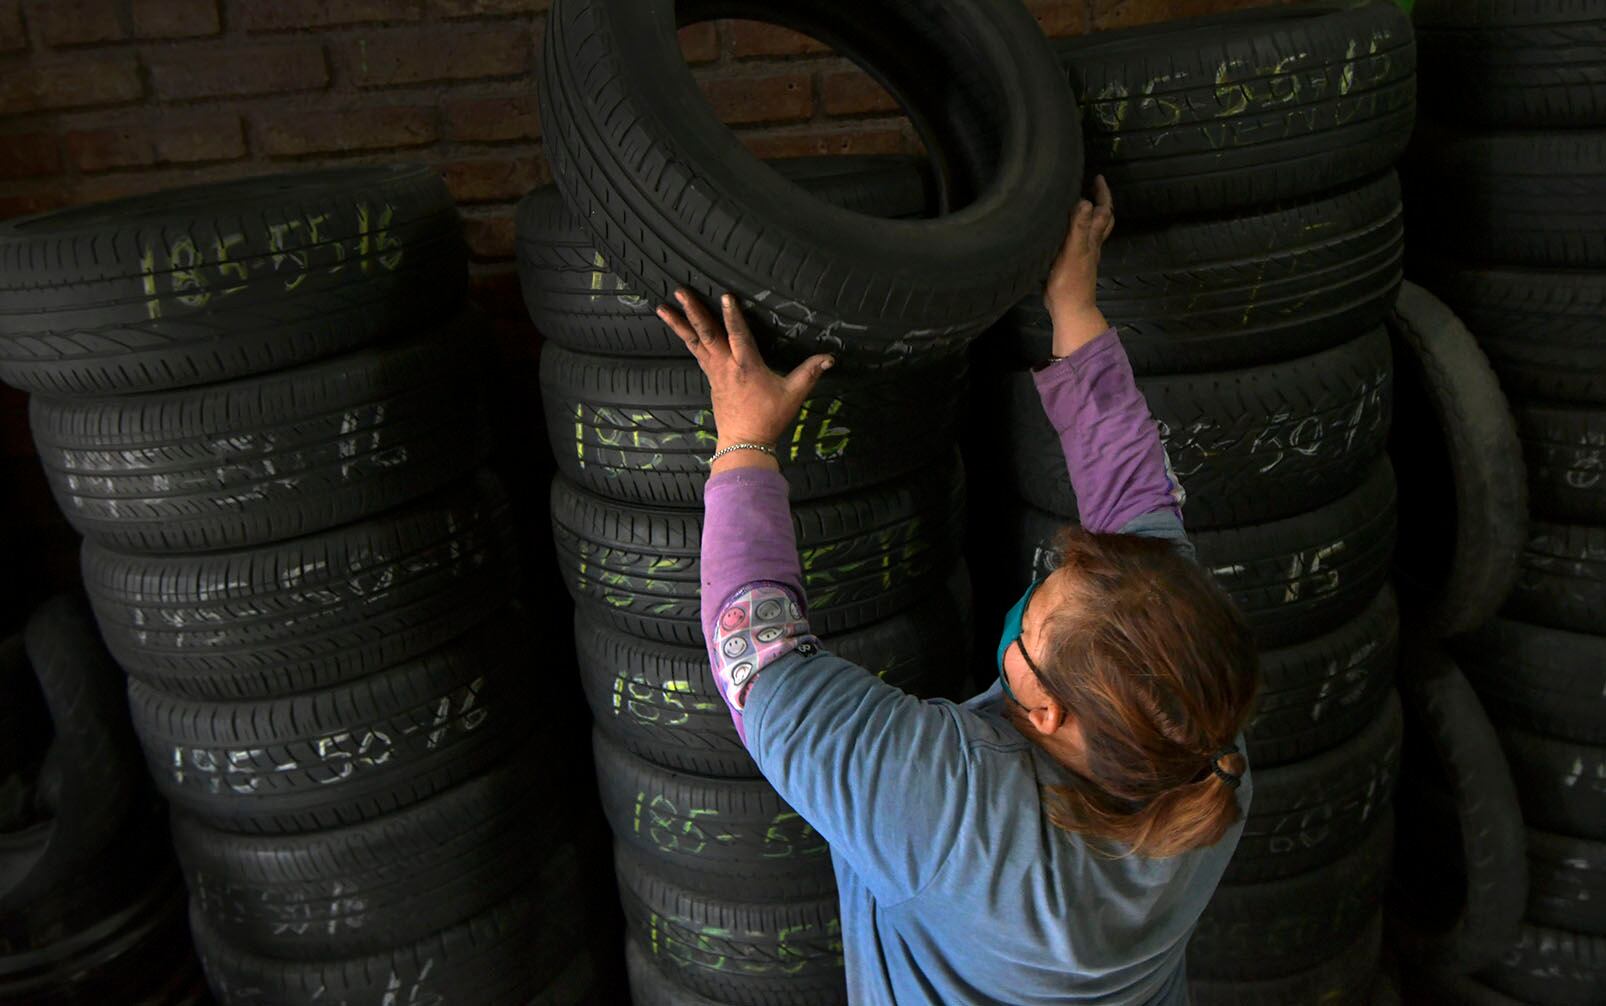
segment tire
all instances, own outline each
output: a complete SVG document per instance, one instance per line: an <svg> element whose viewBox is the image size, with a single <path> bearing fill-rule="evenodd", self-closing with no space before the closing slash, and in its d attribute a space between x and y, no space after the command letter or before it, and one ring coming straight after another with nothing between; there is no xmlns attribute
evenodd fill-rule
<svg viewBox="0 0 1606 1006"><path fill-rule="evenodd" d="M1294 361L1214 374L1140 378L1138 384L1154 417L1175 474L1189 494L1183 511L1189 528L1204 529L1257 523L1292 516L1324 505L1354 489L1380 457L1390 424L1391 370L1387 338L1380 329L1330 350ZM1007 376L1008 453L1018 494L1031 505L1068 518L1078 512L1058 435L1049 422L1030 371L1018 369Z"/></svg>
<svg viewBox="0 0 1606 1006"><path fill-rule="evenodd" d="M476 385L480 320L464 315L447 332L405 340L274 374L205 387L122 398L33 398L31 420L42 463L59 507L78 531L112 549L141 552L198 552L265 544L361 520L429 493L471 472L487 452Z"/></svg>
<svg viewBox="0 0 1606 1006"><path fill-rule="evenodd" d="M1272 203L1332 189L1390 167L1404 150L1413 128L1416 50L1408 16L1381 3L1348 10L1336 4L1313 3L1169 21L1062 40L1055 44L1082 108L1088 146L1088 173L1103 172L1117 194L1122 213L1134 218L1181 215Z"/></svg>
<svg viewBox="0 0 1606 1006"><path fill-rule="evenodd" d="M0 227L0 379L22 389L61 395L105 395L207 384L308 363L442 321L459 309L466 292L467 254L452 197L435 170L418 164L329 169L208 184L13 220Z"/></svg>
<svg viewBox="0 0 1606 1006"><path fill-rule="evenodd" d="M1366 729L1338 747L1301 761L1254 771L1254 796L1236 852L1223 875L1223 884L1253 883L1288 877L1314 870L1343 857L1369 833L1379 815L1390 805L1399 771L1402 723L1399 701L1391 694Z"/></svg>
<svg viewBox="0 0 1606 1006"><path fill-rule="evenodd" d="M1429 259L1421 265L1427 285L1447 301L1477 337L1509 394L1516 399L1606 405L1606 280L1606 272L1478 268Z"/></svg>
<svg viewBox="0 0 1606 1006"><path fill-rule="evenodd" d="M180 697L222 700L268 697L335 686L433 650L504 609L518 576L508 500L495 477L484 471L472 479L372 519L274 545L204 555L159 557L118 553L86 541L82 554L83 578L109 649L128 673L145 684Z"/></svg>
<svg viewBox="0 0 1606 1006"><path fill-rule="evenodd" d="M173 815L173 838L196 909L219 938L240 949L286 960L334 959L375 953L416 941L492 908L511 889L533 880L542 869L573 869L573 851L553 858L542 823L548 810L541 792L531 793L531 781L547 770L548 752L536 744L508 761L413 805L366 822L300 835L244 836L216 829L183 812Z"/></svg>
<svg viewBox="0 0 1606 1006"><path fill-rule="evenodd" d="M780 901L729 900L710 897L652 872L649 862L626 847L616 846L616 866L628 935L647 949L650 963L683 987L720 1002L756 1004L760 1006L843 1006L847 1003L838 903L834 892L815 898Z"/></svg>
<svg viewBox="0 0 1606 1006"><path fill-rule="evenodd" d="M1294 1004L1319 1003L1323 1006L1374 1006L1372 993L1379 966L1382 938L1381 913L1363 928L1360 936L1334 956L1310 969L1279 978L1260 981L1217 981L1198 979L1189 980L1189 990L1193 1006L1290 1006Z"/></svg>
<svg viewBox="0 0 1606 1006"><path fill-rule="evenodd" d="M653 964L649 951L643 948L638 940L627 937L625 941L625 959L633 1006L722 1006L722 1004L676 984L672 978Z"/></svg>
<svg viewBox="0 0 1606 1006"><path fill-rule="evenodd" d="M230 945L210 928L204 916L192 906L191 923L196 945L219 1006L295 1006L324 999L355 1004L470 1002L487 1006L525 1006L576 957L582 942L577 913L583 910L572 878L547 888L535 884L511 891L508 897L490 909L415 942L369 955L314 962L285 961L253 954Z"/></svg>
<svg viewBox="0 0 1606 1006"><path fill-rule="evenodd" d="M1582 633L1606 635L1606 526L1587 526L1556 524L1535 521L1529 528L1528 540L1521 556L1522 569L1503 611L1508 615L1536 623Z"/></svg>
<svg viewBox="0 0 1606 1006"><path fill-rule="evenodd" d="M854 369L925 361L934 355L956 352L1038 285L1062 243L1070 207L1080 187L1080 136L1068 90L1037 24L1022 7L970 0L943 4L823 5L802 0L733 0L681 9L679 18L697 20L703 12L775 22L822 39L867 68L908 111L943 181L942 218L890 222L831 206L761 165L716 118L675 52L676 13L667 7L646 12L631 0L557 0L547 21L539 92L547 156L563 198L588 225L605 260L629 287L658 304L683 284L710 302L726 287L738 297L775 363L826 350Z"/></svg>
<svg viewBox="0 0 1606 1006"><path fill-rule="evenodd" d="M1606 129L1457 134L1428 132L1420 140L1421 154L1413 154L1414 170L1407 175L1419 184L1407 187L1407 205L1412 208L1412 225L1431 237L1431 243L1468 261L1489 265L1581 270L1606 268Z"/></svg>
<svg viewBox="0 0 1606 1006"><path fill-rule="evenodd" d="M555 186L543 186L521 199L516 212L518 269L524 302L537 329L548 343L574 351L615 356L680 357L686 349L655 315L656 302L634 293L619 276L609 271L585 221L573 213ZM927 216L938 195L924 165L916 158L884 156L828 156L771 160L764 163L818 198L852 211L874 217L897 218Z"/></svg>
<svg viewBox="0 0 1606 1006"><path fill-rule="evenodd" d="M1465 676L1435 644L1419 639L1407 649L1401 692L1406 711L1408 781L1401 783L1408 796L1400 802L1389 922L1392 940L1405 958L1441 976L1469 974L1496 958L1514 939L1527 897L1525 838L1517 791L1495 731ZM1443 871L1458 853L1460 870ZM1455 853L1446 854L1445 839L1458 843ZM1449 884L1431 882L1450 875Z"/></svg>
<svg viewBox="0 0 1606 1006"><path fill-rule="evenodd" d="M0 919L22 910L71 886L114 846L144 786L131 758L136 745L129 729L121 677L104 650L81 599L63 595L51 599L30 613L21 644L49 716L50 736L33 788L33 823L18 831L0 833Z"/></svg>
<svg viewBox="0 0 1606 1006"><path fill-rule="evenodd" d="M1273 881L1249 884L1224 884L1217 889L1190 939L1186 966L1191 979L1250 981L1283 978L1318 966L1331 955L1333 946L1351 946L1377 913L1387 875L1393 831L1392 815L1385 811L1362 842L1342 858L1319 869Z"/></svg>
<svg viewBox="0 0 1606 1006"><path fill-rule="evenodd" d="M598 729L592 736L601 805L617 840L651 863L652 871L707 895L753 901L794 899L829 895L836 890L828 843L762 779L725 779L681 773L657 767L629 753Z"/></svg>
<svg viewBox="0 0 1606 1006"><path fill-rule="evenodd" d="M1401 483L1399 498L1401 533L1395 559L1398 586L1413 622L1436 636L1455 636L1477 627L1496 612L1517 578L1527 508L1522 451L1513 417L1493 371L1471 334L1445 305L1415 283L1404 283L1388 328L1393 336L1396 416L1388 447Z"/></svg>
<svg viewBox="0 0 1606 1006"><path fill-rule="evenodd" d="M574 618L574 637L583 688L599 728L626 751L659 766L696 775L752 779L762 777L735 730L730 713L713 680L706 649L652 642L622 632L578 606ZM827 637L823 642L830 652L875 672L881 679L922 697L936 696L957 686L969 662L972 606L951 586L905 611L860 629ZM949 580L969 582L961 565Z"/></svg>
<svg viewBox="0 0 1606 1006"><path fill-rule="evenodd" d="M1456 0L1421 0L1413 9L1422 69L1421 102L1437 116L1456 119L1471 125L1511 128L1542 126L1579 127L1606 125L1606 5L1596 0L1546 0L1542 3L1487 0L1472 4Z"/></svg>
<svg viewBox="0 0 1606 1006"><path fill-rule="evenodd" d="M1260 658L1262 683L1254 717L1245 731L1246 754L1257 775L1257 794L1261 774L1274 767L1321 754L1358 733L1370 723L1389 696L1398 659L1399 613L1392 587L1386 586L1360 615L1330 633L1291 647L1263 651Z"/></svg>
<svg viewBox="0 0 1606 1006"><path fill-rule="evenodd" d="M1528 834L1529 897L1526 918L1536 925L1600 937L1606 936L1606 842L1568 837L1530 828Z"/></svg>
<svg viewBox="0 0 1606 1006"><path fill-rule="evenodd" d="M509 754L527 726L520 716L536 692L521 662L531 645L515 614L507 614L436 651L344 685L275 699L211 702L172 698L135 679L128 685L131 709L152 776L168 802L219 829L251 834L313 831L359 823L415 803L490 768Z"/></svg>
<svg viewBox="0 0 1606 1006"><path fill-rule="evenodd" d="M1528 483L1534 514L1543 520L1606 525L1606 408L1588 409L1525 402L1517 404L1515 412L1528 466Z"/></svg>
<svg viewBox="0 0 1606 1006"><path fill-rule="evenodd" d="M1606 986L1606 938L1573 933L1524 924L1520 939L1496 964L1477 975L1480 981L1523 1002L1542 1003L1546 1006L1597 1006L1602 1000L1602 991Z"/></svg>
<svg viewBox="0 0 1606 1006"><path fill-rule="evenodd" d="M904 480L841 499L827 500L793 508L812 631L822 636L848 631L905 610L936 590L959 557L965 482L956 460ZM696 511L615 504L577 488L560 476L552 486L551 509L558 563L577 606L622 631L657 641L696 645L704 643L699 616L701 514Z"/></svg>
<svg viewBox="0 0 1606 1006"><path fill-rule="evenodd" d="M1190 533L1200 561L1245 614L1262 649L1292 646L1330 632L1362 612L1386 583L1394 538L1394 476L1386 459L1375 466L1356 490L1324 507L1297 516L1259 525ZM1047 544L1064 521L1035 508L1023 507L1016 514L1018 568L1046 576L1054 561Z"/></svg>
<svg viewBox="0 0 1606 1006"><path fill-rule="evenodd" d="M1398 178L1390 171L1357 184L1290 204L1249 209L1240 215L1195 218L1118 228L1104 247L1099 269L1098 305L1117 329L1135 372L1140 376L1218 371L1249 367L1322 353L1382 323L1402 279L1404 228ZM1040 297L1030 296L1015 306L1005 320L1021 364L1037 363L1051 356L1052 324Z"/></svg>
<svg viewBox="0 0 1606 1006"><path fill-rule="evenodd" d="M559 471L581 487L611 499L657 505L699 505L716 439L707 383L697 362L681 349L683 359L638 361L579 354L558 346L546 346L541 359L542 398L548 434ZM857 376L828 373L780 439L782 466L793 502L849 493L941 463L966 409L967 374L961 365L949 365Z"/></svg>
<svg viewBox="0 0 1606 1006"><path fill-rule="evenodd" d="M1581 838L1606 840L1606 747L1580 744L1551 738L1510 726L1501 726L1498 731L1521 802L1523 819L1527 826Z"/></svg>
<svg viewBox="0 0 1606 1006"><path fill-rule="evenodd" d="M1495 619L1473 632L1458 649L1462 665L1493 718L1523 728L1582 743L1606 745L1606 636L1558 630L1506 619Z"/></svg>

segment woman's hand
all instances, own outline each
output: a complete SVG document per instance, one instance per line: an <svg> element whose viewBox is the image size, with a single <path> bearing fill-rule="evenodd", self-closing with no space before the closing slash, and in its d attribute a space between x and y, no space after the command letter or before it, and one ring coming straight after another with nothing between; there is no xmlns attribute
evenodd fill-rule
<svg viewBox="0 0 1606 1006"><path fill-rule="evenodd" d="M1067 356L1105 331L1110 327L1096 304L1096 282L1103 244L1114 228L1113 197L1105 180L1101 174L1094 179L1094 202L1081 200L1073 212L1066 240L1051 270L1045 289L1044 302L1053 324L1053 354L1057 357Z"/></svg>
<svg viewBox="0 0 1606 1006"><path fill-rule="evenodd" d="M718 448L737 443L757 443L774 448L821 376L835 363L832 357L824 354L811 357L783 378L765 364L735 297L728 293L722 298L724 325L689 290L682 288L675 293L682 311L663 303L656 314L678 335L698 361L710 384ZM720 458L710 470L715 473L734 467L778 467L778 461L758 451L735 451Z"/></svg>

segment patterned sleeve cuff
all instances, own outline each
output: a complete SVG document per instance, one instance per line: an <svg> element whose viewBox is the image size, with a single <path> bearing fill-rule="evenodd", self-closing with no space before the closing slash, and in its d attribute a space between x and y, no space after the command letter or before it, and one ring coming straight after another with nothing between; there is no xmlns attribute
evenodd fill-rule
<svg viewBox="0 0 1606 1006"><path fill-rule="evenodd" d="M769 582L760 582L744 586L723 605L715 621L715 630L709 641L710 658L715 681L732 714L737 730L745 745L747 740L743 714L749 693L759 674L776 660L793 652L810 657L819 651L819 641L810 631L798 596L786 586Z"/></svg>

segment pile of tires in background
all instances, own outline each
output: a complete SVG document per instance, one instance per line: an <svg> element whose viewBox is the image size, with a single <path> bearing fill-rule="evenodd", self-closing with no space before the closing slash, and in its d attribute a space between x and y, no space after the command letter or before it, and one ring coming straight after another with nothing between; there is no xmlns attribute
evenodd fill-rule
<svg viewBox="0 0 1606 1006"><path fill-rule="evenodd" d="M182 190L9 222L0 228L0 379L33 392L29 413L37 450L61 509L83 537L83 582L106 646L127 674L128 708L152 778L173 809L172 830L190 896L190 924L212 991L220 1003L394 1002L579 1003L590 986L574 849L548 822L554 777L535 706L539 620L517 600L519 573L505 496L488 470L479 388L485 346L478 318L465 310L466 258L458 215L441 180L427 167L394 166L276 176Z"/></svg>
<svg viewBox="0 0 1606 1006"><path fill-rule="evenodd" d="M1596 2L1477 3L1419 0L1415 9L1421 47L1425 121L1406 160L1412 278L1425 288L1400 301L1419 375L1422 419L1436 428L1431 453L1442 459L1424 477L1421 543L1410 558L1431 598L1425 627L1448 642L1430 655L1437 750L1407 763L1420 849L1400 871L1402 960L1421 969L1415 994L1424 1002L1588 1006L1606 1001L1606 6Z"/></svg>
<svg viewBox="0 0 1606 1006"><path fill-rule="evenodd" d="M41 1006L120 1002L192 1006L208 1001L188 933L185 893L168 839L166 815L140 770L137 745L129 728L122 676L100 644L83 601L63 596L48 601L30 614L22 633L0 640L0 1001Z"/></svg>
<svg viewBox="0 0 1606 1006"><path fill-rule="evenodd" d="M1383 324L1402 277L1404 225L1399 184L1392 169L1412 130L1415 80L1412 26L1395 5L1375 4L1347 9L1310 5L1250 11L1090 35L1056 43L1084 114L1090 172L1103 171L1115 195L1117 223L1100 267L1099 305L1119 331L1186 497L1184 519L1201 561L1245 611L1262 646L1263 690L1247 737L1254 795L1239 849L1190 941L1187 970L1196 1003L1368 1003L1378 982L1382 902L1393 836L1391 801L1401 753L1402 710L1393 686L1400 616L1389 576L1395 533L1395 476L1384 452L1391 414L1392 351ZM976 367L1000 396L998 440L1009 448L996 482L1013 486L1025 506L999 515L1019 541L989 606L1001 610L1024 588L1023 568L1046 572L1051 559L1042 544L1077 513L1060 448L1025 366L1049 358L1052 327L1038 300L1028 298L1006 320Z"/></svg>

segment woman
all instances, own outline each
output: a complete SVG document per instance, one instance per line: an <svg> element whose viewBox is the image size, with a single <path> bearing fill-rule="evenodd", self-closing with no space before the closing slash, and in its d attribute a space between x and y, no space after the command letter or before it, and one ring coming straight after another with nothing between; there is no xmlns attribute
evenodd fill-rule
<svg viewBox="0 0 1606 1006"><path fill-rule="evenodd" d="M839 886L850 1001L856 1004L1186 1004L1186 942L1236 846L1251 794L1240 734L1249 716L1258 678L1255 648L1243 617L1194 561L1180 521L1182 496L1120 343L1095 304L1096 266L1115 219L1109 188L1098 178L1094 203L1080 202L1045 289L1055 356L1034 373L1044 407L1060 435L1080 509L1081 526L1060 533L1061 565L1030 588L1005 618L995 687L963 704L919 701L823 650L809 629L787 495L773 448L831 359L815 356L784 378L765 367L734 298L724 297L724 326L686 290L658 312L699 360L710 382L719 444L706 490L702 553L702 617L713 669L744 742L773 787L830 843Z"/></svg>

